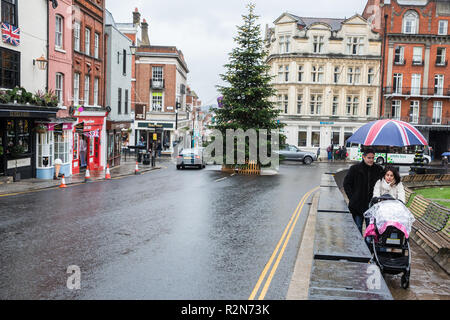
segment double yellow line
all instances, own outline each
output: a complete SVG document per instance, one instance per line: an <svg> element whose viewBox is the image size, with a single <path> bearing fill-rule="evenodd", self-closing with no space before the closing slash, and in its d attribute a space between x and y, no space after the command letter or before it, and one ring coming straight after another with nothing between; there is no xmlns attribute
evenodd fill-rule
<svg viewBox="0 0 450 320"><path fill-rule="evenodd" d="M257 300L263 300L265 296L273 278L284 253L286 247L292 234L294 228L306 202L310 195L319 189L319 187L316 187L305 194L299 203L291 218L282 235L277 245L264 269L261 274L248 300L254 300L270 268L271 268L270 274L266 280L261 292ZM278 256L275 262L272 267L273 262L278 252ZM281 250L279 252L280 246Z"/></svg>

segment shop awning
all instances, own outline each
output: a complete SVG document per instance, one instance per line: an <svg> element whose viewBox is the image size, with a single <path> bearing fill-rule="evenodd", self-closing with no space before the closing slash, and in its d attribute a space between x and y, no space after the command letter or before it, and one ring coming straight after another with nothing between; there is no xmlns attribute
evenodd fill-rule
<svg viewBox="0 0 450 320"><path fill-rule="evenodd" d="M24 105L8 104L0 104L0 117L15 118L27 118L44 119L48 119L56 116L58 109L54 108Z"/></svg>

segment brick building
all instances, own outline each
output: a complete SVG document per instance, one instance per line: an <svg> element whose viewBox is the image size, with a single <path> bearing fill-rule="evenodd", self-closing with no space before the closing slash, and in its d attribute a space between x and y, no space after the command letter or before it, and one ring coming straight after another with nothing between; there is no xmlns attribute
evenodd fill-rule
<svg viewBox="0 0 450 320"><path fill-rule="evenodd" d="M74 115L77 119L77 128L74 133L73 162L73 171L77 172L86 164L90 166L91 170L102 170L106 165L106 131L105 118L107 114L105 107L105 93L106 79L105 74L107 50L105 48L104 17L105 7L104 0L73 0L73 105ZM87 150L85 156L80 147L81 140L85 140Z"/></svg>
<svg viewBox="0 0 450 320"><path fill-rule="evenodd" d="M383 38L383 60L382 103L380 107L380 116L386 118L394 118L411 123L421 131L435 151L435 155L438 159L441 153L450 149L450 69L448 65L448 56L450 52L450 37L449 33L450 15L450 2L446 0L369 0L363 14L365 18L372 21L373 30L379 32Z"/></svg>

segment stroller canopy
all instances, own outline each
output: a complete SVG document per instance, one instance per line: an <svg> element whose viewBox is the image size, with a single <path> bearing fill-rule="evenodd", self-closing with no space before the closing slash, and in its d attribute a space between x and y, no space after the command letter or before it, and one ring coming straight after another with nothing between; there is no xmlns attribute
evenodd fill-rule
<svg viewBox="0 0 450 320"><path fill-rule="evenodd" d="M401 202L397 200L386 200L375 204L364 213L364 217L371 219L371 224L375 220L376 227L381 235L385 231L388 226L393 226L400 230L405 234L406 238L408 238L411 231L412 225L415 219L407 207Z"/></svg>

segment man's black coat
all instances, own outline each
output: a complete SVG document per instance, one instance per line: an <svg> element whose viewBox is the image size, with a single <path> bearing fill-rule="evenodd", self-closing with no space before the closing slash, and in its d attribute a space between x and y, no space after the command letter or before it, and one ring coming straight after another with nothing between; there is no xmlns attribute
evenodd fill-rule
<svg viewBox="0 0 450 320"><path fill-rule="evenodd" d="M382 176L383 172L383 168L375 163L371 166L368 166L363 160L359 163L351 166L344 180L344 189L349 199L349 209L352 215L361 215L368 209L369 203L373 195L373 190L376 183Z"/></svg>

